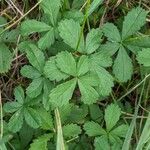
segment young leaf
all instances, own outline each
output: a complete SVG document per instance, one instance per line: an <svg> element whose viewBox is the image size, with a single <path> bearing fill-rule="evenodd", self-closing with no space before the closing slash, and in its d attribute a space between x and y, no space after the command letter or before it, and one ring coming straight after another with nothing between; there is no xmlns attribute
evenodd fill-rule
<svg viewBox="0 0 150 150"><path fill-rule="evenodd" d="M50 46L54 43L55 39L54 30L52 27L46 34L45 32L45 35L41 37L39 41L38 42L38 47L43 50L47 49L45 48L50 48Z"/></svg>
<svg viewBox="0 0 150 150"><path fill-rule="evenodd" d="M25 109L24 110L24 114L25 120L29 126L31 126L33 128L38 128L40 126L41 122L41 117L39 115L38 111L37 111L34 109L29 107Z"/></svg>
<svg viewBox="0 0 150 150"><path fill-rule="evenodd" d="M75 50L76 50L80 36L81 28L79 23L74 21L75 20L69 19L71 20L66 20L68 19L61 21L59 24L58 31L59 29L60 35L66 44L67 44L72 48ZM82 34L81 40L78 47L78 51L83 52L84 48L84 41L83 36Z"/></svg>
<svg viewBox="0 0 150 150"><path fill-rule="evenodd" d="M35 79L40 77L41 75L41 74L37 69L32 66L28 65L26 65L22 67L20 71L22 76L32 79Z"/></svg>
<svg viewBox="0 0 150 150"><path fill-rule="evenodd" d="M40 94L43 87L43 78L41 77L39 78L37 78L32 81L26 90L27 95L31 98L35 98L36 97Z"/></svg>
<svg viewBox="0 0 150 150"><path fill-rule="evenodd" d="M45 134L41 136L34 140L33 139L33 143L30 144L30 146L29 150L38 150L36 149L44 150L48 150L47 146L47 142L52 138L52 134Z"/></svg>
<svg viewBox="0 0 150 150"><path fill-rule="evenodd" d="M98 48L100 45L102 34L102 33L99 28L97 29L93 29L87 34L86 41L86 53L89 54L93 53L97 48L98 50Z"/></svg>
<svg viewBox="0 0 150 150"><path fill-rule="evenodd" d="M145 67L149 67L150 65L150 48L146 48L148 49L144 49L138 53L137 58L137 59L139 63L144 65Z"/></svg>
<svg viewBox="0 0 150 150"><path fill-rule="evenodd" d="M92 104L96 102L98 100L99 96L99 95L95 89L91 86L91 82L88 83L87 81L89 81L84 78L87 76L83 77L85 76L81 77L78 79L78 83L81 94L82 95L81 100L86 104Z"/></svg>
<svg viewBox="0 0 150 150"><path fill-rule="evenodd" d="M9 50L7 46L3 43L0 43L0 73L5 73L6 72L10 69L12 60L12 54Z"/></svg>
<svg viewBox="0 0 150 150"><path fill-rule="evenodd" d="M120 42L121 41L121 37L118 29L114 24L110 23L105 23L107 24L104 24L103 28L102 28L104 33L107 38L108 36L108 40L114 42Z"/></svg>
<svg viewBox="0 0 150 150"><path fill-rule="evenodd" d="M55 88L52 90L51 91L50 96L49 94L50 102L51 103L55 106L59 106L60 107L67 104L71 98L75 88L76 84L76 79L72 79L72 80L66 82L59 85Z"/></svg>
<svg viewBox="0 0 150 150"><path fill-rule="evenodd" d="M43 68L45 64L45 58L43 52L38 49L34 44L31 44L29 45L30 49L26 50L27 56L27 57L29 60L29 61L32 65L33 66L42 73L43 72Z"/></svg>
<svg viewBox="0 0 150 150"><path fill-rule="evenodd" d="M33 19L31 20L24 20L26 21L22 22L21 27L21 34L25 36L26 36L33 33L37 32L41 32L48 31L51 29L51 26L48 25L43 22L41 22Z"/></svg>
<svg viewBox="0 0 150 150"><path fill-rule="evenodd" d="M60 53L59 53L56 58L56 64L59 69L63 72L70 75L75 76L76 76L76 63L74 58L71 53L67 52L68 51L64 51Z"/></svg>
<svg viewBox="0 0 150 150"><path fill-rule="evenodd" d="M12 116L9 121L8 126L9 130L15 133L16 132L20 130L23 124L23 115L21 111L23 111L21 110L23 109L19 110L14 114Z"/></svg>
<svg viewBox="0 0 150 150"><path fill-rule="evenodd" d="M129 57L126 51L123 46L119 49L119 50L118 54L113 66L113 72L117 78L118 78L120 82L125 82L130 79L133 72L133 67L131 58Z"/></svg>
<svg viewBox="0 0 150 150"><path fill-rule="evenodd" d="M51 80L52 81L56 80L57 82L63 80L67 79L67 78L70 76L65 73L61 71L60 71L56 65L55 57L50 57L50 58L46 63L44 68L44 72L45 76Z"/></svg>
<svg viewBox="0 0 150 150"><path fill-rule="evenodd" d="M83 55L82 55L79 60L77 64L77 75L80 76L81 76L85 74L89 71L89 60L87 56Z"/></svg>
<svg viewBox="0 0 150 150"><path fill-rule="evenodd" d="M63 127L63 133L64 137L68 138L72 138L78 136L80 133L81 135L81 130L80 126L79 126L76 124L75 124L71 123L73 124L68 124L64 126Z"/></svg>
<svg viewBox="0 0 150 150"><path fill-rule="evenodd" d="M23 104L24 102L24 97L25 99L24 92L24 91L21 86L19 86L15 88L14 93L15 99L16 99L18 103Z"/></svg>
<svg viewBox="0 0 150 150"><path fill-rule="evenodd" d="M119 119L121 114L121 110L118 105L114 104L112 104L108 106L105 110L105 114L104 118L106 123L106 127L107 131L109 131L115 126Z"/></svg>
<svg viewBox="0 0 150 150"><path fill-rule="evenodd" d="M127 15L124 19L122 31L122 39L125 39L131 35L132 35L138 31L145 23L146 21L147 11L146 11L143 9L139 7L132 9Z"/></svg>
<svg viewBox="0 0 150 150"><path fill-rule="evenodd" d="M52 25L55 26L57 21L57 17L59 12L59 10L61 6L61 0L54 0L56 1L52 0L45 0L41 2L40 5L44 12L45 13L49 15L49 19L50 19Z"/></svg>
<svg viewBox="0 0 150 150"><path fill-rule="evenodd" d="M98 136L108 134L106 132L99 124L92 121L88 122L87 121L84 125L84 130L85 130L87 135L90 136Z"/></svg>

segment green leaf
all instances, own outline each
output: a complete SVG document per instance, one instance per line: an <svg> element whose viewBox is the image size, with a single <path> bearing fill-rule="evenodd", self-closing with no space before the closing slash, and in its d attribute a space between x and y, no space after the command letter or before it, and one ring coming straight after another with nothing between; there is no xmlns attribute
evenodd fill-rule
<svg viewBox="0 0 150 150"><path fill-rule="evenodd" d="M83 55L82 55L79 60L77 64L77 75L80 76L81 76L85 74L89 71L89 60L87 56Z"/></svg>
<svg viewBox="0 0 150 150"><path fill-rule="evenodd" d="M54 43L55 39L54 30L52 27L49 32L48 30L47 34L46 32L45 35L40 38L38 42L38 47L43 50L48 49L46 48L50 48L50 46Z"/></svg>
<svg viewBox="0 0 150 150"><path fill-rule="evenodd" d="M61 38L63 39L65 43L69 45L69 46L75 50L76 50L80 36L81 28L79 23L74 21L74 20L71 19L69 20L66 19L62 21L59 24L58 30L59 30ZM84 48L84 42L83 35L82 35L80 43L77 50L81 52L83 52Z"/></svg>
<svg viewBox="0 0 150 150"><path fill-rule="evenodd" d="M57 54L56 59L56 64L59 69L63 72L70 75L75 76L76 76L76 63L74 58L72 54L66 51L62 51L64 52L59 52L61 53Z"/></svg>
<svg viewBox="0 0 150 150"><path fill-rule="evenodd" d="M72 79L72 80L66 82L59 85L55 88L53 90L52 89L49 97L50 99L50 104L51 102L54 106L58 106L60 107L67 104L72 97L72 95L74 91L76 84L76 79Z"/></svg>
<svg viewBox="0 0 150 150"><path fill-rule="evenodd" d="M113 68L113 72L120 82L125 82L130 79L131 79L131 76L133 72L133 67L131 58L129 57L125 49L123 48L125 47L121 47L119 50L117 57L114 62Z"/></svg>
<svg viewBox="0 0 150 150"><path fill-rule="evenodd" d="M33 19L31 20L25 20L25 21L21 23L21 33L23 36L27 36L28 35L36 32L40 32L49 31L51 28L52 27L48 25L43 22L41 22Z"/></svg>
<svg viewBox="0 0 150 150"><path fill-rule="evenodd" d="M124 44L128 45L135 46L142 48L149 48L150 46L150 41L149 43L150 39L150 36L148 35L141 36L140 34L140 36L128 39L129 40L124 41Z"/></svg>
<svg viewBox="0 0 150 150"><path fill-rule="evenodd" d="M57 22L57 19L60 7L61 7L61 0L54 0L56 1L52 0L45 0L41 2L40 5L44 12L45 13L49 15L49 19L50 19L52 25L55 26Z"/></svg>
<svg viewBox="0 0 150 150"><path fill-rule="evenodd" d="M41 77L39 78L37 78L33 80L27 88L26 91L27 95L31 98L34 98L41 94L41 93L43 86L43 78Z"/></svg>
<svg viewBox="0 0 150 150"><path fill-rule="evenodd" d="M45 109L41 108L36 111L39 113L39 114L41 118L41 128L45 130L52 130L53 128L53 119L51 114L48 110L48 113Z"/></svg>
<svg viewBox="0 0 150 150"><path fill-rule="evenodd" d="M57 80L55 81L59 81L67 79L67 78L70 76L65 73L59 70L57 66L56 65L55 57L50 57L48 61L46 63L44 69L44 73L48 79L49 78L51 81Z"/></svg>
<svg viewBox="0 0 150 150"><path fill-rule="evenodd" d="M139 7L135 8L133 8L127 15L124 19L122 31L122 39L125 39L130 36L137 32L146 22L147 11L146 11L143 9Z"/></svg>
<svg viewBox="0 0 150 150"><path fill-rule="evenodd" d="M87 34L86 41L86 53L89 54L93 53L96 49L97 50L100 45L102 34L102 33L98 27L97 29L93 29Z"/></svg>
<svg viewBox="0 0 150 150"><path fill-rule="evenodd" d="M68 124L64 126L63 127L63 133L64 137L68 138L72 138L78 136L80 133L81 135L81 130L80 126L79 126L76 124L70 123L72 124Z"/></svg>
<svg viewBox="0 0 150 150"><path fill-rule="evenodd" d="M26 49L27 57L28 58L30 63L38 70L42 73L43 72L43 68L45 64L45 60L44 53L37 48L34 44L29 44L31 45L27 45L31 48L27 50Z"/></svg>
<svg viewBox="0 0 150 150"><path fill-rule="evenodd" d="M88 13L88 15L91 15L99 6L100 5L102 4L103 0L93 0L93 1L90 6Z"/></svg>
<svg viewBox="0 0 150 150"><path fill-rule="evenodd" d="M19 110L14 114L13 115L10 119L8 125L9 130L15 133L16 132L20 130L23 124L23 115L21 111L23 111L21 110L23 109Z"/></svg>
<svg viewBox="0 0 150 150"><path fill-rule="evenodd" d="M21 108L22 106L23 105L17 102L8 102L4 104L3 108L5 112L11 113L15 112Z"/></svg>
<svg viewBox="0 0 150 150"><path fill-rule="evenodd" d="M12 60L12 54L9 50L7 46L3 43L0 43L0 73L5 73L6 72L10 69Z"/></svg>
<svg viewBox="0 0 150 150"><path fill-rule="evenodd" d="M111 149L110 144L109 145L108 139L106 135L103 136L95 138L94 142L95 150L110 150Z"/></svg>
<svg viewBox="0 0 150 150"><path fill-rule="evenodd" d="M32 79L38 78L42 75L41 74L37 69L32 66L28 65L26 65L22 67L20 71L22 76Z"/></svg>
<svg viewBox="0 0 150 150"><path fill-rule="evenodd" d="M14 91L14 95L16 100L17 100L18 103L23 104L24 103L24 99L25 97L23 88L21 86L17 86Z"/></svg>
<svg viewBox="0 0 150 150"><path fill-rule="evenodd" d="M118 29L113 23L108 23L104 24L103 28L102 28L104 33L107 38L108 36L108 40L114 42L120 42L121 41L121 37Z"/></svg>
<svg viewBox="0 0 150 150"><path fill-rule="evenodd" d="M99 94L97 92L90 84L91 83L85 82L89 80L86 80L84 76L82 78L81 76L78 80L78 83L80 91L82 96L81 95L81 100L86 104L91 104L95 103L98 99L99 98Z"/></svg>
<svg viewBox="0 0 150 150"><path fill-rule="evenodd" d="M34 140L33 139L33 143L30 144L30 146L29 150L39 150L37 149L44 150L48 150L47 146L47 142L52 138L52 134L45 134L41 136Z"/></svg>
<svg viewBox="0 0 150 150"><path fill-rule="evenodd" d="M128 125L123 124L119 126L114 129L110 132L112 135L115 135L119 137L125 137L129 127Z"/></svg>
<svg viewBox="0 0 150 150"><path fill-rule="evenodd" d="M146 48L148 49L143 49L142 51L138 52L137 59L139 63L144 65L145 67L149 67L150 65L150 48Z"/></svg>
<svg viewBox="0 0 150 150"><path fill-rule="evenodd" d="M118 105L114 104L112 104L108 106L105 110L105 114L104 118L106 123L106 127L107 131L110 131L116 124L119 120L121 114L121 110Z"/></svg>
<svg viewBox="0 0 150 150"><path fill-rule="evenodd" d="M40 126L41 122L41 117L39 115L38 111L35 110L35 109L28 107L29 108L25 108L24 111L24 115L26 123L33 128L38 128Z"/></svg>
<svg viewBox="0 0 150 150"><path fill-rule="evenodd" d="M90 122L86 122L84 125L84 129L87 135L90 136L98 136L107 134L105 130L97 123L92 121L88 121Z"/></svg>

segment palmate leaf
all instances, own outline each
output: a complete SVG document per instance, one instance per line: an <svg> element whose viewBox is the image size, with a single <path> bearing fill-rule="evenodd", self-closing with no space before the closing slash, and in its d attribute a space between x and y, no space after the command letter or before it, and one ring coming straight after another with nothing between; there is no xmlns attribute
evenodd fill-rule
<svg viewBox="0 0 150 150"><path fill-rule="evenodd" d="M56 65L56 63L55 58L57 57L50 57L48 61L46 63L44 68L44 72L45 76L51 80L52 81L56 80L57 81L65 80L65 79L69 77L70 76L65 73L61 71L60 70Z"/></svg>
<svg viewBox="0 0 150 150"><path fill-rule="evenodd" d="M74 58L71 53L67 52L68 51L64 51L59 53L58 53L56 57L56 64L59 69L63 72L69 75L76 76L77 72L76 74L76 62Z"/></svg>
<svg viewBox="0 0 150 150"><path fill-rule="evenodd" d="M64 128L61 130L63 130L63 134L65 138L72 138L78 136L80 133L81 135L81 127L76 124L70 123L72 124L68 124L62 127Z"/></svg>
<svg viewBox="0 0 150 150"><path fill-rule="evenodd" d="M53 90L52 89L50 94L49 96L49 100L52 105L61 107L62 106L67 104L71 98L76 85L76 81L77 83L76 79L72 79L72 80L66 82L59 85L55 88Z"/></svg>
<svg viewBox="0 0 150 150"><path fill-rule="evenodd" d="M90 122L86 122L84 125L84 129L87 135L90 136L98 136L107 134L105 130L97 123L92 121L88 121Z"/></svg>
<svg viewBox="0 0 150 150"><path fill-rule="evenodd" d="M86 45L85 50L86 48L86 53L89 54L93 53L100 45L102 34L102 33L99 28L97 29L93 29L87 34L86 41Z"/></svg>
<svg viewBox="0 0 150 150"><path fill-rule="evenodd" d="M4 43L0 43L0 73L4 73L8 71L10 69L12 60L12 54L8 48Z"/></svg>
<svg viewBox="0 0 150 150"><path fill-rule="evenodd" d="M120 47L117 57L114 62L113 68L113 72L117 78L118 78L120 82L125 82L130 79L133 72L133 67L131 58L129 57L126 51L123 46L121 47Z"/></svg>
<svg viewBox="0 0 150 150"><path fill-rule="evenodd" d="M45 0L40 3L40 7L43 9L44 13L48 14L49 15L49 19L50 19L52 25L55 26L57 21L57 17L59 12L59 10L61 6L61 0L54 0L56 1L52 0Z"/></svg>
<svg viewBox="0 0 150 150"><path fill-rule="evenodd" d="M26 36L32 33L38 32L42 32L51 30L51 26L48 25L43 22L41 22L33 19L31 20L24 20L26 21L22 22L21 27L21 34L25 36Z"/></svg>
<svg viewBox="0 0 150 150"><path fill-rule="evenodd" d="M107 131L109 131L115 126L119 119L121 114L121 110L118 105L114 104L112 104L108 106L105 110L105 114L104 118L106 123L106 127Z"/></svg>
<svg viewBox="0 0 150 150"><path fill-rule="evenodd" d="M148 12L143 9L139 7L132 9L127 15L124 19L122 31L122 39L125 39L130 36L134 34L144 25L146 21L146 17Z"/></svg>
<svg viewBox="0 0 150 150"><path fill-rule="evenodd" d="M139 63L144 65L145 67L149 67L150 65L150 48L146 48L148 49L143 49L142 51L138 52L137 59Z"/></svg>
<svg viewBox="0 0 150 150"><path fill-rule="evenodd" d="M83 35L82 35L79 45L78 44L78 42L80 36L81 28L79 23L74 21L74 20L71 19L69 20L66 19L62 21L59 24L58 30L59 30L61 38L63 39L65 43L69 45L69 46L75 50L76 50L77 46L77 44L78 46L78 49L77 50L81 52L85 51L84 50L84 42Z"/></svg>
<svg viewBox="0 0 150 150"><path fill-rule="evenodd" d="M108 23L104 24L104 25L102 29L104 33L106 36L107 38L108 36L108 40L114 42L120 42L121 40L120 32L119 31L117 27L112 23Z"/></svg>

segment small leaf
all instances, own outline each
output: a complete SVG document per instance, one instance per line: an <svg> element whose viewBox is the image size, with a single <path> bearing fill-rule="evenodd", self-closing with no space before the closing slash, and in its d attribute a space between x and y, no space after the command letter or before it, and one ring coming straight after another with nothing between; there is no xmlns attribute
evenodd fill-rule
<svg viewBox="0 0 150 150"><path fill-rule="evenodd" d="M76 63L74 58L71 53L67 52L68 51L64 51L58 54L57 55L56 60L56 64L59 69L63 72L70 75L75 76L76 76Z"/></svg>
<svg viewBox="0 0 150 150"><path fill-rule="evenodd" d="M63 39L65 43L69 45L69 46L75 50L76 50L78 43L79 38L80 36L81 28L79 23L74 21L75 20L69 19L71 20L68 20L67 19L62 21L59 24L58 30L59 30L61 38ZM84 41L83 36L82 34L81 40L78 47L78 51L83 52L84 48Z"/></svg>
<svg viewBox="0 0 150 150"><path fill-rule="evenodd" d="M77 64L77 72L78 76L81 76L85 74L89 71L89 60L87 56L83 55L82 55L79 60Z"/></svg>
<svg viewBox="0 0 150 150"><path fill-rule="evenodd" d="M19 86L15 88L14 93L15 99L16 99L18 103L23 104L24 103L24 99L25 97L23 88L20 86Z"/></svg>
<svg viewBox="0 0 150 150"><path fill-rule="evenodd" d="M24 115L26 123L33 128L38 128L40 126L41 122L41 117L39 115L38 111L35 110L35 109L28 107L29 108L25 108L24 111Z"/></svg>
<svg viewBox="0 0 150 150"><path fill-rule="evenodd" d="M68 124L64 126L63 127L63 131L64 137L68 138L72 138L78 136L80 133L81 135L81 130L80 126L79 126L76 124L75 124L71 123L73 124Z"/></svg>
<svg viewBox="0 0 150 150"><path fill-rule="evenodd" d="M109 131L115 126L119 119L121 114L121 110L118 105L114 104L112 104L108 106L105 110L105 114L104 118L106 123L106 127L107 131Z"/></svg>
<svg viewBox="0 0 150 150"><path fill-rule="evenodd" d="M54 43L55 39L54 30L52 27L49 32L48 30L47 34L46 32L45 35L40 38L38 42L38 47L43 50L48 49L46 48L50 48L50 46Z"/></svg>
<svg viewBox="0 0 150 150"><path fill-rule="evenodd" d="M15 112L21 108L22 106L23 105L17 102L8 102L6 103L5 103L3 108L5 112L11 113Z"/></svg>
<svg viewBox="0 0 150 150"><path fill-rule="evenodd" d="M12 53L11 53L6 45L2 43L0 43L0 73L5 73L6 72L10 69L12 60Z"/></svg>
<svg viewBox="0 0 150 150"><path fill-rule="evenodd" d="M110 23L105 23L107 24L104 24L103 28L102 28L104 33L107 38L108 36L108 40L114 42L120 42L121 41L121 37L118 29L114 24Z"/></svg>
<svg viewBox="0 0 150 150"><path fill-rule="evenodd" d="M88 80L84 80L84 76L82 77L80 77L78 81L79 88L82 96L81 99L85 104L91 104L95 103L98 99L99 98L99 94L97 92L90 84L91 83L84 82Z"/></svg>
<svg viewBox="0 0 150 150"><path fill-rule="evenodd" d="M145 67L149 67L150 65L150 48L146 48L148 49L144 49L138 53L137 58L137 59L139 63L144 65Z"/></svg>
<svg viewBox="0 0 150 150"><path fill-rule="evenodd" d="M19 110L14 114L13 115L10 119L8 125L9 130L15 133L16 132L20 130L23 124L23 115L21 111L23 110Z"/></svg>
<svg viewBox="0 0 150 150"><path fill-rule="evenodd" d="M100 45L102 34L102 33L98 27L97 29L93 29L87 34L86 41L86 53L89 54L93 53L96 49L97 50Z"/></svg>
<svg viewBox="0 0 150 150"><path fill-rule="evenodd" d="M119 137L125 137L129 127L128 125L123 124L119 126L114 129L110 132L112 135L115 135Z"/></svg>
<svg viewBox="0 0 150 150"><path fill-rule="evenodd" d="M41 94L41 93L43 86L43 78L41 77L39 78L37 78L33 80L27 88L26 91L27 95L31 98L34 98Z"/></svg>
<svg viewBox="0 0 150 150"><path fill-rule="evenodd" d="M28 58L30 63L38 70L42 73L43 72L43 68L45 64L45 58L43 52L38 49L34 44L30 44L29 46L28 44L29 48L27 51L26 49L27 57Z"/></svg>
<svg viewBox="0 0 150 150"><path fill-rule="evenodd" d="M84 125L84 130L85 130L87 135L90 136L98 136L107 134L105 130L97 123L92 121L88 121L90 122L86 122Z"/></svg>
<svg viewBox="0 0 150 150"><path fill-rule="evenodd" d="M25 36L26 36L33 33L37 32L41 32L48 31L51 29L51 26L48 25L43 22L41 22L33 19L31 20L25 20L25 21L21 23L21 34Z"/></svg>
<svg viewBox="0 0 150 150"><path fill-rule="evenodd" d="M67 78L70 76L65 73L59 70L57 66L56 67L55 57L50 57L48 61L46 63L44 69L44 73L46 76L48 78L52 81L57 80L55 81L59 81L67 79Z"/></svg>
<svg viewBox="0 0 150 150"><path fill-rule="evenodd" d="M56 1L52 0L45 0L41 2L40 5L44 12L45 13L49 15L49 19L50 19L52 25L55 26L57 21L57 17L59 12L59 10L61 6L61 1L59 0L54 0Z"/></svg>
<svg viewBox="0 0 150 150"><path fill-rule="evenodd" d="M33 143L30 144L30 146L29 150L39 150L37 149L42 150L48 150L47 146L47 142L52 138L52 134L45 134L41 136L34 140L33 139Z"/></svg>
<svg viewBox="0 0 150 150"><path fill-rule="evenodd" d="M53 90L52 89L49 97L50 99L50 104L51 102L54 106L58 106L60 107L64 105L68 104L69 101L72 97L72 95L74 91L76 84L76 79L72 79L72 80L66 82L59 85L55 88Z"/></svg>
<svg viewBox="0 0 150 150"><path fill-rule="evenodd" d="M114 62L113 68L113 72L120 82L125 82L130 79L131 79L131 78L133 71L133 67L131 58L129 57L125 49L123 48L125 47L121 47L119 50L117 57Z"/></svg>
<svg viewBox="0 0 150 150"><path fill-rule="evenodd" d="M35 68L29 65L26 65L22 67L20 71L22 76L32 79L39 78L41 75L41 73Z"/></svg>
<svg viewBox="0 0 150 150"><path fill-rule="evenodd" d="M130 36L137 32L145 23L146 21L147 11L146 11L143 9L139 7L135 8L133 8L127 15L124 19L122 31L122 38L125 39Z"/></svg>

